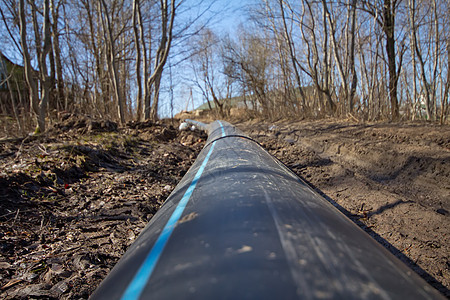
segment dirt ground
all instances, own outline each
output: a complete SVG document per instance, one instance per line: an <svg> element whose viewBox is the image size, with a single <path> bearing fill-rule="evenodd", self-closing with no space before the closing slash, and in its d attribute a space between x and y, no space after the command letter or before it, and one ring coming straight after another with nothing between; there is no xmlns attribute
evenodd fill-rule
<svg viewBox="0 0 450 300"><path fill-rule="evenodd" d="M56 126L46 136L0 143L0 299L87 299L144 227L186 172L203 146L206 136L203 132L180 132L169 124L138 123L130 124L124 129L117 130L117 125L111 122L98 123L84 117L69 116Z"/></svg>
<svg viewBox="0 0 450 300"><path fill-rule="evenodd" d="M86 117L67 115L44 136L17 140L0 141L0 299L40 298L61 299L87 299L126 250L189 168L204 144L207 135L196 131L178 132L176 123L131 123L120 129L113 122L96 122ZM337 207L445 295L449 297L450 279L449 241L450 221L450 128L421 123L393 124L361 124L332 120L302 122L282 121L271 123L253 121L239 122L238 126L315 188Z"/></svg>
<svg viewBox="0 0 450 300"><path fill-rule="evenodd" d="M280 121L275 123L245 122L237 126L257 141L298 175L309 183L344 213L446 296L450 296L450 127L421 123L391 124L362 124L331 120L305 122Z"/></svg>

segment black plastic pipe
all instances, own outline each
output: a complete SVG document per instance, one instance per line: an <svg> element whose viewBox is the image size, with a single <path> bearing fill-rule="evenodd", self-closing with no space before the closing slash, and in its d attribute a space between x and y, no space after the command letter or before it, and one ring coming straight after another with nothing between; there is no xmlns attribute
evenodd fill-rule
<svg viewBox="0 0 450 300"><path fill-rule="evenodd" d="M255 142L226 122L217 121L208 125L203 124L209 135L207 143L194 164L139 236L94 293L91 299L440 299L444 297L363 231Z"/></svg>

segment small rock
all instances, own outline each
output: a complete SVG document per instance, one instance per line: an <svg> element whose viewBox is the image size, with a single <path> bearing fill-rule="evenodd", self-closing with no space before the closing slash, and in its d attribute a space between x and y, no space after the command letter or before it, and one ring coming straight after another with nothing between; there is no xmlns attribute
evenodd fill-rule
<svg viewBox="0 0 450 300"><path fill-rule="evenodd" d="M445 216L449 214L449 213L446 209L440 208L441 209L437 209L436 212L440 214Z"/></svg>
<svg viewBox="0 0 450 300"><path fill-rule="evenodd" d="M285 141L291 145L294 145L295 144L295 140L291 138L285 138Z"/></svg>
<svg viewBox="0 0 450 300"><path fill-rule="evenodd" d="M46 283L42 283L40 284L35 284L29 285L25 287L21 287L12 294L13 297L20 298L27 298L38 297L42 298L46 297L50 297L50 290L49 292L50 285Z"/></svg>
<svg viewBox="0 0 450 300"><path fill-rule="evenodd" d="M7 262L0 262L0 269L7 269L11 267L11 266L12 265Z"/></svg>
<svg viewBox="0 0 450 300"><path fill-rule="evenodd" d="M62 294L66 292L69 288L68 284L64 281L59 281L61 282L56 283L50 290L52 294L53 294L57 297L61 296Z"/></svg>
<svg viewBox="0 0 450 300"><path fill-rule="evenodd" d="M184 122L180 124L179 129L181 131L186 131L189 127L190 126L186 123Z"/></svg>

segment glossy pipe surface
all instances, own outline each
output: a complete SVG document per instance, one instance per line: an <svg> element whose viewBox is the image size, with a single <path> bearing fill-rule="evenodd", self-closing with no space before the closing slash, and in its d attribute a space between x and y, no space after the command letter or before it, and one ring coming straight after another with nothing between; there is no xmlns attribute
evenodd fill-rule
<svg viewBox="0 0 450 300"><path fill-rule="evenodd" d="M226 122L217 121L205 126L209 135L206 145L191 168L149 223L92 296L91 299L442 299L441 295L421 278L395 257L255 142Z"/></svg>

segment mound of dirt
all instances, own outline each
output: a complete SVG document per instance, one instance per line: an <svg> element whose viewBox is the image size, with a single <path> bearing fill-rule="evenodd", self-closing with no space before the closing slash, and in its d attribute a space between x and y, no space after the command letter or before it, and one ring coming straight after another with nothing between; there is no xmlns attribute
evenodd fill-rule
<svg viewBox="0 0 450 300"><path fill-rule="evenodd" d="M60 116L60 122L53 124L47 134L52 134L64 132L78 133L95 132L116 132L118 129L118 124L109 120L104 120L98 121L88 116L69 113L65 113Z"/></svg>
<svg viewBox="0 0 450 300"><path fill-rule="evenodd" d="M425 123L387 124L361 124L330 120L296 122L282 121L274 123L254 122L244 122L238 126L257 141L298 175L314 187L343 212L431 284L445 295L450 296L450 137L450 126L439 126Z"/></svg>
<svg viewBox="0 0 450 300"><path fill-rule="evenodd" d="M203 146L207 135L199 132L179 132L172 126L162 123L133 123L120 130L111 122L95 122L86 117L75 116L64 119L61 124L55 124L50 133L44 136L0 143L0 299L13 299L43 298L48 299L87 299L147 223L186 172Z"/></svg>

